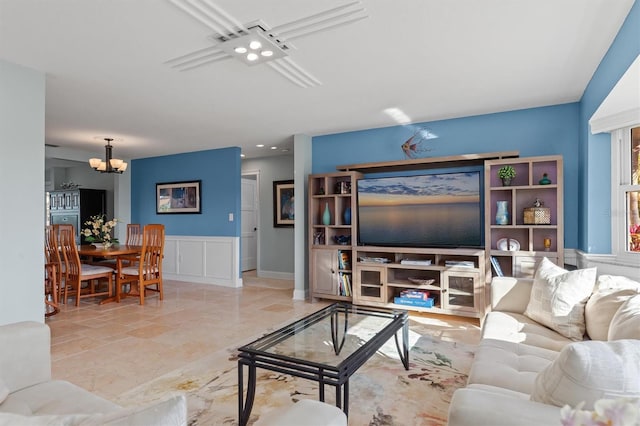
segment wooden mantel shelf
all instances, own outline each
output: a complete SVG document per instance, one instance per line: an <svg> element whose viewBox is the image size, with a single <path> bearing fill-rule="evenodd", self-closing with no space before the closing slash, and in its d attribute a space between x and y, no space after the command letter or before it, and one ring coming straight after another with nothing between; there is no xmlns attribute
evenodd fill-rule
<svg viewBox="0 0 640 426"><path fill-rule="evenodd" d="M468 154L451 156L422 158L383 162L375 162L336 166L337 171L358 171L364 173L384 172L410 170L424 169L442 167L466 166L470 165L483 164L485 160L490 160L508 158L515 158L519 157L519 151L503 151L497 152Z"/></svg>

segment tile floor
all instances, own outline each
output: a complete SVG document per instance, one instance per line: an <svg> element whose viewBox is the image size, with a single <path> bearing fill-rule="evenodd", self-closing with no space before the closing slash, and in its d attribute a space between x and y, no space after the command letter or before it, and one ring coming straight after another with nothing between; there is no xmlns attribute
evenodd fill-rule
<svg viewBox="0 0 640 426"><path fill-rule="evenodd" d="M234 289L212 285L165 281L164 301L160 302L155 294L145 298L145 306L139 306L137 298L128 298L119 303L100 305L92 298L83 299L79 308L72 304L62 305L60 313L47 319L52 335L52 372L55 379L67 380L108 399L115 400L118 395L213 352L235 344L247 343L269 327L286 323L315 311L327 305L329 301L306 302L292 300L293 282L258 278L250 273L243 276L244 288ZM480 334L477 321L447 316L412 315L412 320L431 323L434 336L474 344L478 342Z"/></svg>

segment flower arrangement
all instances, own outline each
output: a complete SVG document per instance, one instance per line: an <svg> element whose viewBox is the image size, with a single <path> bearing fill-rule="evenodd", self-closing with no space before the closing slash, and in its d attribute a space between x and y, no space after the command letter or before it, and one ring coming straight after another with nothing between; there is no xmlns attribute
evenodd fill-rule
<svg viewBox="0 0 640 426"><path fill-rule="evenodd" d="M96 215L91 217L83 224L87 227L83 229L82 234L87 242L102 242L107 248L119 241L115 238L112 238L111 232L115 227L117 223L117 219L113 219L107 222L105 215Z"/></svg>
<svg viewBox="0 0 640 426"><path fill-rule="evenodd" d="M498 170L498 177L501 179L512 179L516 176L516 172L513 166L509 165L505 165Z"/></svg>
<svg viewBox="0 0 640 426"><path fill-rule="evenodd" d="M636 399L628 399L622 398L617 400L607 399L600 399L594 403L594 411L587 411L581 409L585 402L581 403L573 410L568 404L562 408L560 413L562 426L640 426L640 400Z"/></svg>

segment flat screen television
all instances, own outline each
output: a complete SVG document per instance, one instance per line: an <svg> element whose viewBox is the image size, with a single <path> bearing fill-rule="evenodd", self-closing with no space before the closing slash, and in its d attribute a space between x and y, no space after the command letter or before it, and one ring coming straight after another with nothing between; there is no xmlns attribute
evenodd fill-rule
<svg viewBox="0 0 640 426"><path fill-rule="evenodd" d="M425 174L420 175L366 178L357 181L358 233L358 245L412 247L427 247L474 248L483 246L482 209L480 171Z"/></svg>

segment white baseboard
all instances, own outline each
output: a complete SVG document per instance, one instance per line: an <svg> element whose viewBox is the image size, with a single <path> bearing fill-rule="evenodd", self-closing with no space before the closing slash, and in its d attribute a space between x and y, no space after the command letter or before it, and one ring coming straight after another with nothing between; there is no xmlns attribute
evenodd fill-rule
<svg viewBox="0 0 640 426"><path fill-rule="evenodd" d="M259 269L258 268L257 275L258 277L263 278L275 279L288 280L294 280L294 273L274 271L267 271Z"/></svg>
<svg viewBox="0 0 640 426"><path fill-rule="evenodd" d="M307 290L295 289L294 290L292 299L295 300L307 300L308 292Z"/></svg>

